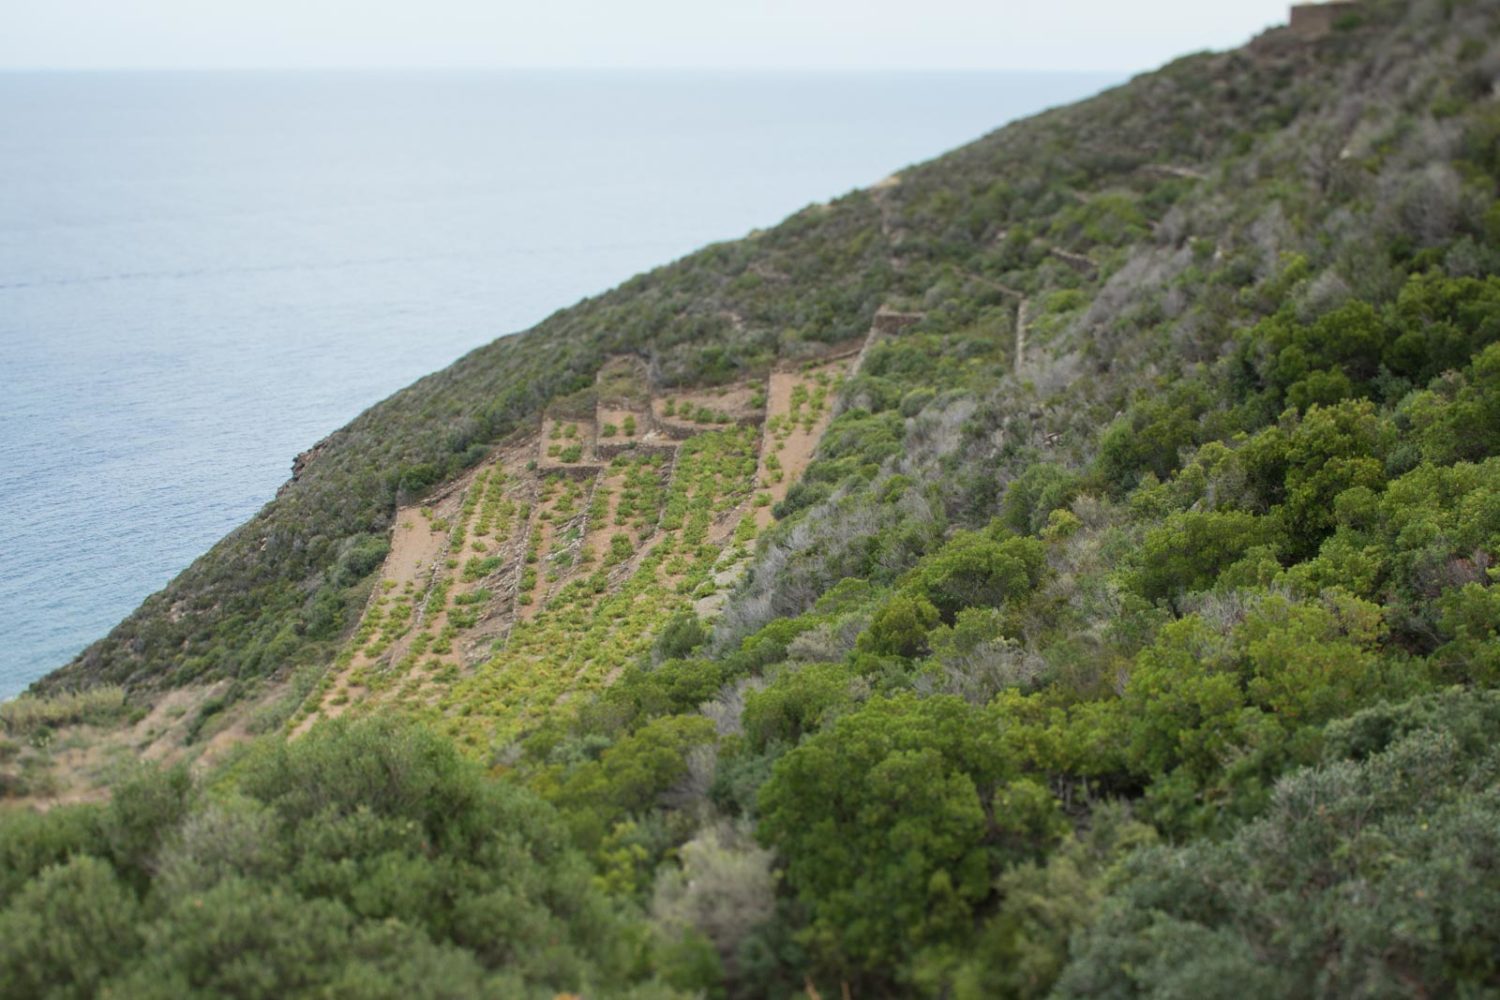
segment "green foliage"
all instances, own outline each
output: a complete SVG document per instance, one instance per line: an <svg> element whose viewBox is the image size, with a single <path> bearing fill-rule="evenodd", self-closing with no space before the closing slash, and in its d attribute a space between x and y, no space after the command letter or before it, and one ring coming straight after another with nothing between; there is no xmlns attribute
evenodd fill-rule
<svg viewBox="0 0 1500 1000"><path fill-rule="evenodd" d="M860 648L873 654L913 657L927 650L927 634L941 623L940 611L924 597L899 594L885 603L874 615L868 629L859 637Z"/></svg>
<svg viewBox="0 0 1500 1000"><path fill-rule="evenodd" d="M679 938L669 942L655 952L655 959L663 979L674 987L705 998L720 998L724 996L722 985L724 978L723 964L710 941L700 933L689 930Z"/></svg>
<svg viewBox="0 0 1500 1000"><path fill-rule="evenodd" d="M677 615L665 625L657 639L653 649L653 656L659 661L663 659L680 659L690 655L707 641L708 633L696 615L688 612Z"/></svg>
<svg viewBox="0 0 1500 1000"><path fill-rule="evenodd" d="M1288 467L1284 478L1282 517L1294 552L1311 551L1335 522L1334 501L1347 490L1358 488L1377 490L1385 481L1384 459L1395 440L1394 428L1375 413L1373 405L1367 402L1344 402L1332 407L1313 406L1289 434L1284 435L1284 459Z"/></svg>
<svg viewBox="0 0 1500 1000"><path fill-rule="evenodd" d="M1135 661L1120 709L1129 733L1127 756L1133 768L1155 776L1180 766L1204 778L1216 772L1237 748L1257 742L1268 728L1261 712L1248 705L1230 643L1199 616L1191 616L1165 626L1152 646L1142 651Z"/></svg>
<svg viewBox="0 0 1500 1000"><path fill-rule="evenodd" d="M997 911L979 931L973 956L953 976L955 996L962 1000L989 998L1028 998L1048 996L1068 960L1070 939L1091 926L1120 863L1134 851L1150 846L1156 839L1154 829L1131 819L1127 811L1115 804L1104 804L1092 812L1088 829L1080 835L1069 835L1041 865L1030 861L1005 872L995 884L1002 901Z"/></svg>
<svg viewBox="0 0 1500 1000"><path fill-rule="evenodd" d="M48 696L23 695L0 704L0 725L7 734L19 737L30 737L42 730L77 724L106 724L122 717L126 712L125 693L121 687L106 685L80 691L64 692Z"/></svg>
<svg viewBox="0 0 1500 1000"><path fill-rule="evenodd" d="M586 732L609 733L621 728L631 728L653 717L691 712L716 694L725 681L726 671L723 664L710 659L673 659L661 662L652 667L634 666L627 669L616 683L601 695L599 701L583 709L579 724Z"/></svg>
<svg viewBox="0 0 1500 1000"><path fill-rule="evenodd" d="M423 731L384 721L325 725L294 742L260 743L236 770L224 795L206 795L192 788L184 771L146 774L117 790L112 804L34 820L3 819L7 859L19 864L21 883L0 908L0 980L12 996L281 996L307 994L382 996L543 995L625 985L629 951L616 915L597 892L549 808L519 788L487 779L448 744Z"/></svg>
<svg viewBox="0 0 1500 1000"><path fill-rule="evenodd" d="M1440 626L1451 639L1437 650L1434 658L1445 675L1450 679L1491 686L1500 685L1500 587L1468 583L1443 595L1439 603L1441 610Z"/></svg>
<svg viewBox="0 0 1500 1000"><path fill-rule="evenodd" d="M153 872L157 847L174 827L181 823L189 811L192 792L191 780L185 767L179 766L166 771L145 766L118 784L104 816L102 831L106 851L117 872L139 889L148 883Z"/></svg>
<svg viewBox="0 0 1500 1000"><path fill-rule="evenodd" d="M0 821L0 917L29 948L40 933L12 900L95 927L103 946L58 933L36 966L64 992L504 996L625 993L652 968L680 989L728 997L1129 995L1481 995L1494 987L1493 851L1500 500L1500 126L1483 67L1493 5L1365 3L1360 25L1313 47L1195 55L1087 103L1021 122L952 155L641 277L477 353L366 414L319 449L279 499L51 685L102 678L137 685L320 667L357 608L374 608L351 642L378 656L437 608L462 622L481 591L369 594L394 509L554 415L556 458L568 456L597 410L592 378L610 354L645 358L667 416L696 427L671 464L647 447L614 459L587 506L582 481L546 481L516 600L523 608L484 663L410 680L436 695L405 702L505 779L486 779L437 740L384 728L254 750L206 796L172 773L117 788L114 805ZM710 385L851 349L883 305L914 321L871 340L848 380L806 378L760 432L714 407ZM532 512L488 508L495 481L477 475L452 538L477 585L507 530ZM775 447L827 415L831 425L800 481ZM47 733L0 746L8 774L47 765ZM578 541L601 565L557 588L540 587ZM744 516L774 482L788 489L766 531ZM564 529L573 516L615 537L606 549ZM97 895L134 916L117 926L84 904ZM714 621L690 612L710 591L727 599ZM757 821L762 848L724 833Z"/></svg>
<svg viewBox="0 0 1500 1000"><path fill-rule="evenodd" d="M104 846L101 811L94 807L64 806L44 812L9 809L0 811L0 899L11 899L32 879L48 868L62 863L75 855L104 853Z"/></svg>
<svg viewBox="0 0 1500 1000"><path fill-rule="evenodd" d="M1432 463L1445 464L1462 460L1479 460L1500 450L1500 364L1500 345L1492 344L1473 358L1472 364L1436 381L1426 390L1414 394L1402 402L1401 414L1410 424L1422 457Z"/></svg>
<svg viewBox="0 0 1500 1000"><path fill-rule="evenodd" d="M1059 984L1060 996L1227 995L1252 987L1279 996L1484 992L1500 973L1500 913L1489 875L1500 815L1494 745L1481 735L1496 723L1496 697L1453 693L1365 713L1336 728L1323 763L1290 776L1277 789L1268 812L1226 841L1147 850L1128 860L1126 881L1103 906L1099 923L1083 935Z"/></svg>
<svg viewBox="0 0 1500 1000"><path fill-rule="evenodd" d="M1197 441L1199 429L1197 419L1207 407L1209 401L1199 384L1190 381L1177 383L1166 393L1141 400L1131 407L1127 414L1104 431L1099 439L1095 473L1106 486L1118 492L1127 492L1149 474L1161 479L1168 477L1178 466L1180 451Z"/></svg>
<svg viewBox="0 0 1500 1000"><path fill-rule="evenodd" d="M1197 614L1165 626L1154 643L1138 655L1119 708L1128 737L1127 760L1140 774L1159 775L1180 768L1204 782L1232 765L1243 767L1258 754L1279 754L1285 737L1306 726L1316 726L1385 696L1401 697L1420 683L1420 673L1399 657L1380 657L1379 646L1384 631L1379 608L1347 595L1333 595L1323 604L1297 604L1277 595L1260 598L1231 633L1223 633Z"/></svg>
<svg viewBox="0 0 1500 1000"><path fill-rule="evenodd" d="M360 535L349 540L337 562L333 575L334 581L340 586L346 587L355 584L381 565L389 552L389 544L385 538L372 535Z"/></svg>
<svg viewBox="0 0 1500 1000"><path fill-rule="evenodd" d="M948 622L964 607L997 606L1025 596L1041 581L1045 568L1045 549L1042 543L1032 539L1011 537L1000 540L973 532L959 531L939 550L923 562L913 575L909 586L928 600Z"/></svg>
<svg viewBox="0 0 1500 1000"><path fill-rule="evenodd" d="M85 855L44 869L18 892L6 898L6 908L0 912L0 984L5 984L7 995L90 998L99 994L106 984L141 947L138 901L106 861Z"/></svg>
<svg viewBox="0 0 1500 1000"><path fill-rule="evenodd" d="M607 750L599 758L576 769L559 788L552 799L569 814L580 844L596 846L612 826L655 805L658 798L688 775L688 751L713 742L714 727L711 721L700 716L672 716L653 720Z"/></svg>
<svg viewBox="0 0 1500 1000"><path fill-rule="evenodd" d="M1004 498L1002 518L1005 525L1016 534L1034 534L1041 531L1053 510L1065 507L1079 490L1081 482L1077 476L1062 467L1046 463L1037 463L1028 466L1025 471L1008 485Z"/></svg>
<svg viewBox="0 0 1500 1000"><path fill-rule="evenodd" d="M1187 592L1211 588L1223 573L1257 546L1274 545L1277 537L1277 526L1271 519L1233 510L1227 511L1192 511L1173 513L1145 534L1139 555L1141 566L1133 582L1141 594L1152 599L1172 598Z"/></svg>
<svg viewBox="0 0 1500 1000"><path fill-rule="evenodd" d="M795 745L803 735L817 732L838 713L852 706L854 700L851 691L855 675L848 666L838 663L815 663L783 671L772 684L747 696L743 719L745 734L755 748L762 751L771 743Z"/></svg>
<svg viewBox="0 0 1500 1000"><path fill-rule="evenodd" d="M962 934L992 890L992 881L1003 865L1037 856L1060 834L1056 804L1043 788L1019 776L1004 755L997 728L979 711L954 698L878 698L807 740L780 760L759 795L763 837L786 858L788 884L813 914L807 938L830 973L899 980L917 952Z"/></svg>
<svg viewBox="0 0 1500 1000"><path fill-rule="evenodd" d="M1237 637L1243 644L1249 673L1247 691L1253 701L1275 715L1286 728L1321 724L1383 696L1399 697L1417 682L1400 658L1378 656L1384 629L1379 608L1358 599L1334 594L1322 605L1295 604L1277 597L1267 598L1246 620Z"/></svg>

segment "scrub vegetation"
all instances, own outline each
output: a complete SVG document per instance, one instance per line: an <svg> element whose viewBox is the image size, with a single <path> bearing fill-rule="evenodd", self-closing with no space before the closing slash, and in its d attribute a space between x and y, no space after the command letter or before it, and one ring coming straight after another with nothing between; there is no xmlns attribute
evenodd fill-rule
<svg viewBox="0 0 1500 1000"><path fill-rule="evenodd" d="M1500 986L1500 348L1500 11L1477 0L1367 0L1328 37L1309 42L1275 30L1236 52L1191 56L1090 101L1039 116L735 243L712 247L488 347L380 405L334 436L278 500L2 721L11 758L37 728L77 722L55 693L125 685L76 711L115 713L183 682L218 679L232 713L236 687L310 668L331 679L287 725L210 770L143 770L103 803L0 815L0 983L6 995L280 995L837 997L1486 996ZM393 524L426 506L446 545L408 585ZM408 691L404 656L441 661Z"/></svg>

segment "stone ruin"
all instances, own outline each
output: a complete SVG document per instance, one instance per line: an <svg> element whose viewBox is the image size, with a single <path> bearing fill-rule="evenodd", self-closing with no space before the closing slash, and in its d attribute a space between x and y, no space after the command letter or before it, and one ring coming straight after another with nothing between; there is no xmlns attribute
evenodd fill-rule
<svg viewBox="0 0 1500 1000"><path fill-rule="evenodd" d="M1329 2L1298 4L1291 7L1289 26L1292 33L1302 40L1315 40L1331 33L1341 18L1356 11L1360 5L1356 0L1329 0Z"/></svg>

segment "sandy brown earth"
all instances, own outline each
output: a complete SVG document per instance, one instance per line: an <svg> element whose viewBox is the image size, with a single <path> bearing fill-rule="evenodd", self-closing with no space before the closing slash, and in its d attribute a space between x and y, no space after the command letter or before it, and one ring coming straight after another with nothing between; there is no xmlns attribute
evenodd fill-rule
<svg viewBox="0 0 1500 1000"><path fill-rule="evenodd" d="M391 537L391 548L381 571L380 582L371 598L371 607L384 595L423 591L449 555L449 526L460 514L465 496L480 472L503 468L503 460L495 460L470 471L452 488L445 491L440 500L401 508L397 514ZM292 735L300 735L320 718L338 718L366 692L353 678L357 672L375 662L361 649L336 675L313 712L294 727ZM409 633L389 646L380 658L398 658L410 648Z"/></svg>
<svg viewBox="0 0 1500 1000"><path fill-rule="evenodd" d="M556 419L549 417L543 420L536 458L538 466L543 470L591 464L595 462L595 426L593 420L573 419ZM566 461L563 456L571 446L578 446L581 454L576 460Z"/></svg>
<svg viewBox="0 0 1500 1000"><path fill-rule="evenodd" d="M598 429L598 443L606 448L612 445L617 446L640 440L654 427L653 418L648 408L643 408L639 410L602 405L596 409L596 425ZM633 420L634 427L633 433L625 432ZM613 434L609 433L609 428L613 428Z"/></svg>
<svg viewBox="0 0 1500 1000"><path fill-rule="evenodd" d="M811 461L831 418L832 404L838 381L851 371L851 363L846 359L810 368L773 371L769 381L766 424L762 442L758 479L773 505L784 499L791 486L800 479ZM822 388L825 397L817 412L813 412L810 402L805 402L794 411L793 399L799 386L811 398ZM771 505L756 508L756 528L763 529L772 522Z"/></svg>

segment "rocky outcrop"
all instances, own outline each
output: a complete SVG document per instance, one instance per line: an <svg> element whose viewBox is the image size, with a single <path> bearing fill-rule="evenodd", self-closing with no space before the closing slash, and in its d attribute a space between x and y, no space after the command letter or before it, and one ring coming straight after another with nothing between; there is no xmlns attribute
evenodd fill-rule
<svg viewBox="0 0 1500 1000"><path fill-rule="evenodd" d="M279 497L292 487L311 464L323 455L330 448L333 434L320 440L311 447L295 456L292 463L292 471L291 478L278 488L277 495Z"/></svg>

